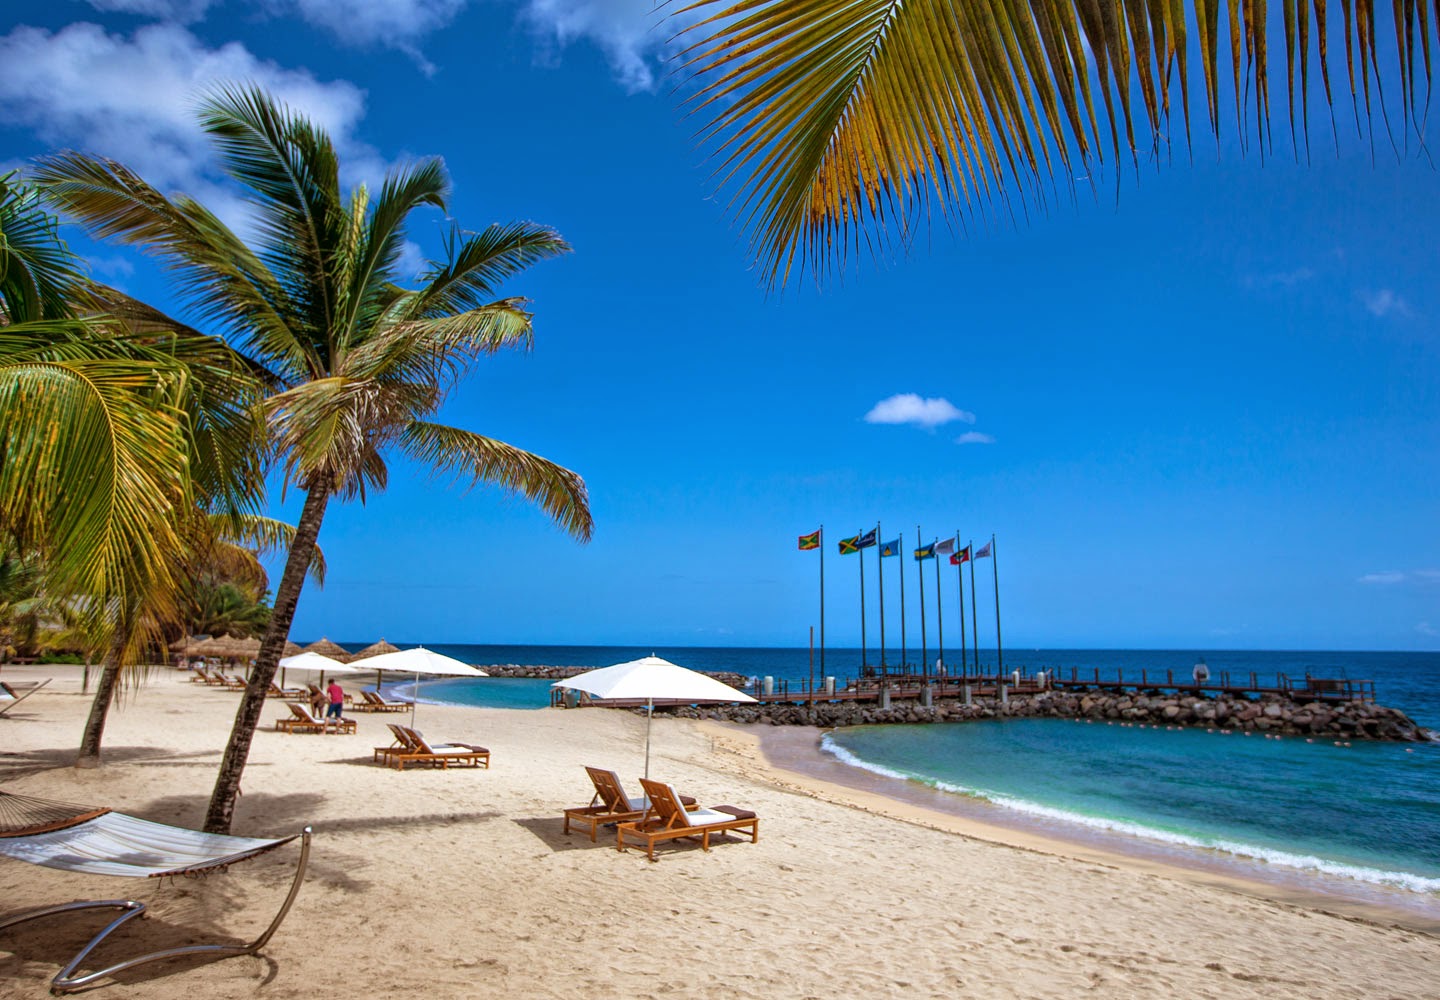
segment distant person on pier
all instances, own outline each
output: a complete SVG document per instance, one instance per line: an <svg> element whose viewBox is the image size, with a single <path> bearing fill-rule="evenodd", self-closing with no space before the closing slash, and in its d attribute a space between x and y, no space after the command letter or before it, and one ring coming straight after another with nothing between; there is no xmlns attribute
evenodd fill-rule
<svg viewBox="0 0 1440 1000"><path fill-rule="evenodd" d="M1203 685L1209 679L1210 673L1204 660L1202 658L1193 668L1192 675L1197 686Z"/></svg>

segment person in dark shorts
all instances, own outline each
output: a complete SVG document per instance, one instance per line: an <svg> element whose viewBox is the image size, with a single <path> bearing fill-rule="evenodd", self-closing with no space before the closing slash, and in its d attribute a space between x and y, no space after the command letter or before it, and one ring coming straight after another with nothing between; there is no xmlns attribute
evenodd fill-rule
<svg viewBox="0 0 1440 1000"><path fill-rule="evenodd" d="M327 689L329 704L327 712L327 718L338 718L342 717L344 698L343 690L336 680L332 679Z"/></svg>

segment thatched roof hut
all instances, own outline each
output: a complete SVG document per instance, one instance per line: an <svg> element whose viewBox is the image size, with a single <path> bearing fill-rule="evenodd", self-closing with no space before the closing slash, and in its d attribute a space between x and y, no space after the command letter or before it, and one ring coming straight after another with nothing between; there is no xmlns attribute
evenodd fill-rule
<svg viewBox="0 0 1440 1000"><path fill-rule="evenodd" d="M370 657L399 651L399 648L389 643L382 637L378 642L366 647L357 653L353 654L352 661L358 661Z"/></svg>
<svg viewBox="0 0 1440 1000"><path fill-rule="evenodd" d="M282 658L297 655L303 651L299 644L292 641L287 641L281 654Z"/></svg>
<svg viewBox="0 0 1440 1000"><path fill-rule="evenodd" d="M304 647L304 651L316 652L346 664L352 659L352 655L342 647L325 637Z"/></svg>

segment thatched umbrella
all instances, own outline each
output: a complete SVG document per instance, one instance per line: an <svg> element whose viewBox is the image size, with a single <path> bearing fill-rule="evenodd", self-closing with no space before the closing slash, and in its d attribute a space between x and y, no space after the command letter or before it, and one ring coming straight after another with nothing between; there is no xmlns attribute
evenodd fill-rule
<svg viewBox="0 0 1440 1000"><path fill-rule="evenodd" d="M282 657L287 657L297 655L303 651L299 644L287 640L282 653Z"/></svg>
<svg viewBox="0 0 1440 1000"><path fill-rule="evenodd" d="M352 663L371 657L399 652L399 648L389 643L382 637L379 641L352 655ZM383 668L377 671L376 683L377 691L383 684Z"/></svg>
<svg viewBox="0 0 1440 1000"><path fill-rule="evenodd" d="M379 641L352 655L352 661L360 660L365 658L388 653L400 652L399 648L389 643L382 637Z"/></svg>
<svg viewBox="0 0 1440 1000"><path fill-rule="evenodd" d="M170 645L170 652L174 655L182 656L187 658L192 655L199 655L199 647L211 638L207 636L191 636L182 639Z"/></svg>
<svg viewBox="0 0 1440 1000"><path fill-rule="evenodd" d="M319 653L343 663L347 663L352 659L352 655L342 647L325 637L304 647L303 651Z"/></svg>
<svg viewBox="0 0 1440 1000"><path fill-rule="evenodd" d="M218 638L209 639L195 646L193 651L204 656L215 656L235 661L244 658L252 658L259 654L260 640L252 638L240 638L227 634Z"/></svg>

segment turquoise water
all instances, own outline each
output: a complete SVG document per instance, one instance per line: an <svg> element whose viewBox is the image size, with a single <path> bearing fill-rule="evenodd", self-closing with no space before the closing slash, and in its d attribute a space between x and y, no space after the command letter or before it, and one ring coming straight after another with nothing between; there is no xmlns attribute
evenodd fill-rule
<svg viewBox="0 0 1440 1000"><path fill-rule="evenodd" d="M1196 729L1160 730L1064 720L1035 719L953 725L874 726L837 731L824 737L823 747L847 763L957 794L975 796L1031 815L1304 869L1432 894L1440 892L1440 744L1406 745L1357 742L1342 748L1327 742L1210 733Z"/></svg>
<svg viewBox="0 0 1440 1000"><path fill-rule="evenodd" d="M823 747L847 764L988 802L1054 823L1109 830L1158 842L1246 858L1299 872L1312 871L1398 888L1440 901L1440 743L1399 745L1356 741L1349 748L1295 738L1283 739L1054 720L1011 720L999 723L862 727L828 734ZM1379 701L1440 732L1440 653L1204 651L1211 672L1258 673L1263 683L1279 674L1373 680ZM1031 650L1004 653L1005 668L1054 669L1138 680L1142 669L1187 676L1197 651ZM808 676L810 661L805 649L659 648L656 653L686 666L797 681ZM421 683L420 700L509 708L541 708L549 703L548 681L489 678ZM650 649L610 647L499 647L435 646L468 662L604 666L646 654ZM844 678L861 662L859 650L829 650L827 671ZM995 651L981 651L981 666L995 663Z"/></svg>

